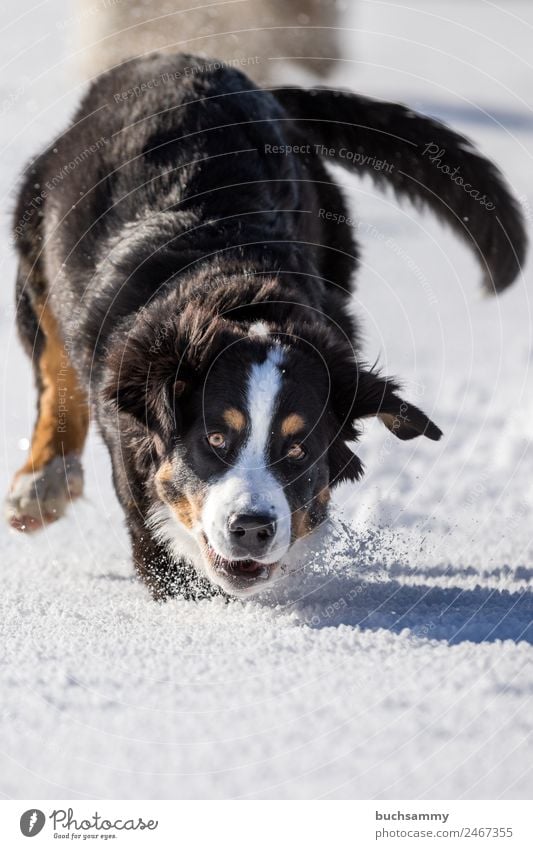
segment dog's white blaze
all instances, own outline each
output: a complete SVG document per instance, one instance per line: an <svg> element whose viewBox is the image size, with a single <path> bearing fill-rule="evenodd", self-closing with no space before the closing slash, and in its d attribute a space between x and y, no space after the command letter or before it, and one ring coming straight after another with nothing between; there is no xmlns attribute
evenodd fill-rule
<svg viewBox="0 0 533 849"><path fill-rule="evenodd" d="M252 513L272 515L278 527L270 549L260 560L266 563L276 562L285 554L290 544L291 530L290 508L283 489L268 467L268 448L277 401L281 387L283 354L280 346L270 350L265 361L252 367L247 392L247 407L250 420L250 434L235 465L228 470L220 480L209 487L202 514L202 525L210 544L218 554L228 559L232 558L228 526L229 516L240 513Z"/></svg>
<svg viewBox="0 0 533 849"><path fill-rule="evenodd" d="M247 397L247 406L251 425L249 438L244 446L239 465L245 466L253 471L255 464L262 472L266 471L268 442L272 431L272 422L275 410L277 398L281 388L281 373L280 369L283 359L282 350L277 348L269 352L266 360L261 364L255 364L252 368L249 381Z"/></svg>
<svg viewBox="0 0 533 849"><path fill-rule="evenodd" d="M269 328L267 324L261 320L250 325L249 330L249 336L266 337L269 335Z"/></svg>

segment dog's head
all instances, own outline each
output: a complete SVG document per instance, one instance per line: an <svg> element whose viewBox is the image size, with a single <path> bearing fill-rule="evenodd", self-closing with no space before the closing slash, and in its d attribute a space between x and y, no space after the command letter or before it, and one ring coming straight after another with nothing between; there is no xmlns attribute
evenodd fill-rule
<svg viewBox="0 0 533 849"><path fill-rule="evenodd" d="M283 564L288 563L297 544L321 525L326 517L331 488L342 481L359 479L363 471L361 462L346 444L359 438L358 421L376 415L400 440L422 435L438 440L441 433L425 414L399 397L396 384L357 364L350 342L326 327L301 324L285 325L282 332L263 321L246 324L220 318L205 319L197 306L176 317L171 316L157 325L142 316L127 342L112 354L106 394L124 417L122 427L149 435L149 473L153 503L151 518L155 532L181 556L188 556L209 579L233 595L248 595L269 586Z"/></svg>

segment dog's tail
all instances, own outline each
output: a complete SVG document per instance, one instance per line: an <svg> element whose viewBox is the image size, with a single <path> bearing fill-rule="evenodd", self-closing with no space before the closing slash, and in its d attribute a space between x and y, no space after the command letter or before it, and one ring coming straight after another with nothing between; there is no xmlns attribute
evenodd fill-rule
<svg viewBox="0 0 533 849"><path fill-rule="evenodd" d="M428 207L472 247L482 267L485 288L490 292L499 292L511 284L519 272L526 252L527 241L522 215L502 175L493 163L478 153L469 140L437 121L416 113L404 106L375 100L347 92L318 89L281 88L273 92L307 141L314 145L316 153L360 174L369 174L378 185L390 184L399 197L406 197L416 205Z"/></svg>

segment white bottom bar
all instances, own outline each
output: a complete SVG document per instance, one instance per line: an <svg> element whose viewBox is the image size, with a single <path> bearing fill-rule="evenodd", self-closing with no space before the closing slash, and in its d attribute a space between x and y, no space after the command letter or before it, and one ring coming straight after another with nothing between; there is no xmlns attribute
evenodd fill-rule
<svg viewBox="0 0 533 849"><path fill-rule="evenodd" d="M317 802L263 801L238 802L228 801L156 801L152 800L100 801L9 801L0 802L0 845L7 847L29 846L28 840L35 836L35 847L59 846L67 844L167 847L249 849L283 849L287 847L304 847L308 849L329 849L333 847L408 847L412 849L430 847L505 847L509 849L531 849L533 842L532 806L528 801L386 801Z"/></svg>

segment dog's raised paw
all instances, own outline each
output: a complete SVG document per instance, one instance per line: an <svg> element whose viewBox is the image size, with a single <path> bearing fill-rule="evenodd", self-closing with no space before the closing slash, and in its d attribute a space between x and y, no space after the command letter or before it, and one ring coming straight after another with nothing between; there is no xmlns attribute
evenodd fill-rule
<svg viewBox="0 0 533 849"><path fill-rule="evenodd" d="M20 471L15 477L5 503L5 513L8 523L16 530L23 532L30 532L38 530L62 517L71 501L83 494L83 471L79 458L73 454L65 457L56 457L42 468L30 473Z"/></svg>

